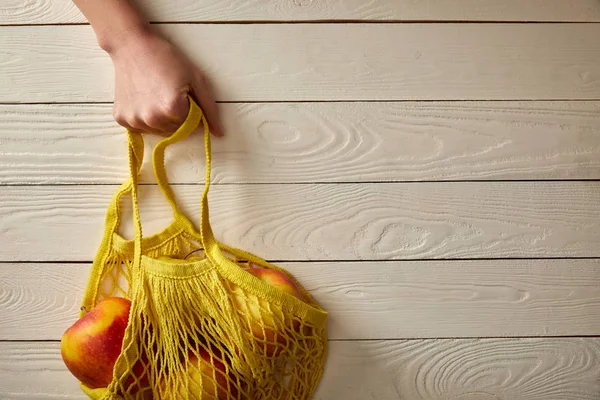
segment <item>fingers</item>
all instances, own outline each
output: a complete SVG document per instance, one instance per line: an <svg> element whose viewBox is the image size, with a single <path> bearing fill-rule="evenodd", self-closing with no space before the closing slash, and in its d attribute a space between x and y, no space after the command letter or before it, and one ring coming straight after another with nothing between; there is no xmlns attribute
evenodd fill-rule
<svg viewBox="0 0 600 400"><path fill-rule="evenodd" d="M129 101L115 101L113 116L118 123L130 131L140 133L153 133L163 135L169 135L175 132L184 122L189 112L188 93L193 97L202 109L208 123L211 133L216 136L223 136L224 132L221 124L219 111L208 82L201 74L197 73L194 77L194 82L190 85L177 91L173 91L168 99L141 99L136 104Z"/></svg>
<svg viewBox="0 0 600 400"><path fill-rule="evenodd" d="M113 111L113 116L118 123L130 131L138 133L153 133L163 135L169 135L175 132L185 120L189 109L189 104L186 96L182 94L168 101L161 102L157 101L148 104L143 107L134 107L130 110L123 110L123 107L115 103Z"/></svg>
<svg viewBox="0 0 600 400"><path fill-rule="evenodd" d="M155 133L160 134L161 132L157 129L152 127L143 120L145 119L137 118L133 118L129 124L130 125L130 129L132 132L145 133Z"/></svg>
<svg viewBox="0 0 600 400"><path fill-rule="evenodd" d="M151 126L169 133L175 132L183 123L187 117L189 110L189 102L185 92L182 92L175 95L163 103L161 108L153 115L154 120L152 122Z"/></svg>
<svg viewBox="0 0 600 400"><path fill-rule="evenodd" d="M117 123L125 128L130 131L136 133L145 133L150 128L146 126L133 116L129 117L115 104L113 108L113 117Z"/></svg>
<svg viewBox="0 0 600 400"><path fill-rule="evenodd" d="M221 123L219 110L209 83L205 77L198 73L196 75L194 84L192 87L192 95L199 104L205 116L212 134L218 137L224 136L224 131Z"/></svg>

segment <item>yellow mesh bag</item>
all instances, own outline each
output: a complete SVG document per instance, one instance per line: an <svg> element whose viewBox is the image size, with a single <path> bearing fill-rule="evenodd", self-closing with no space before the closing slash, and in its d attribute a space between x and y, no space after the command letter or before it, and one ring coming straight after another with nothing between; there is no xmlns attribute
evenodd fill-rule
<svg viewBox="0 0 600 400"><path fill-rule="evenodd" d="M143 158L143 140L141 135L128 132L130 177L117 191L108 207L104 235L95 259L81 308L88 311L105 298L119 296L131 300L129 319L119 356L114 367L112 381L107 388L91 389L80 383L83 390L91 399L278 399L295 400L311 398L321 377L326 356L326 313L294 278L285 271L249 253L229 247L215 240L209 221L208 197L211 154L208 126L199 107L190 98L190 111L184 124L171 136L158 143L153 151L152 162L157 183L174 211L174 221L160 233L143 238L138 206L137 181ZM178 208L164 170L164 157L166 146L187 138L199 125L202 121L206 151L206 181L201 201L200 233ZM304 301L265 282L245 271L252 264L286 273L298 286ZM120 199L127 194L132 196L135 235L133 240L126 240L117 232L121 220Z"/></svg>

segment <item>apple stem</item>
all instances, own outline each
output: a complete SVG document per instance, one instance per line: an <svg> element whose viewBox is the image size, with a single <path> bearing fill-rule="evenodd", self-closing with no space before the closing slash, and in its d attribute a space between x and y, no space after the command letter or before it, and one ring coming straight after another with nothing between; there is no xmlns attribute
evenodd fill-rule
<svg viewBox="0 0 600 400"><path fill-rule="evenodd" d="M198 251L203 250L203 248L200 248L196 249L191 252L184 257L184 259L187 259L189 256Z"/></svg>
<svg viewBox="0 0 600 400"><path fill-rule="evenodd" d="M79 309L82 311L86 314L89 312L85 306L83 306Z"/></svg>

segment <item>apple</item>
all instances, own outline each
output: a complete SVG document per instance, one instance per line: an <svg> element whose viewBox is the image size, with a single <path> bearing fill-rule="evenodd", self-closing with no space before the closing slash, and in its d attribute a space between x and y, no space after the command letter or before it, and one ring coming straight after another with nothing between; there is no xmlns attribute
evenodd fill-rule
<svg viewBox="0 0 600 400"><path fill-rule="evenodd" d="M279 289L304 301L304 297L300 289L290 277L284 273L277 270L260 267L253 266L244 270L265 282Z"/></svg>
<svg viewBox="0 0 600 400"><path fill-rule="evenodd" d="M259 341L258 346L262 346L267 357L278 357L288 344L285 336L278 332L278 328L276 323L272 314L279 311L275 308L270 308L265 300L256 298L256 303L248 300L240 288L235 287L233 299L235 305L242 313L250 315L252 321L250 325L250 329L255 338ZM276 288L285 292L303 301L304 297L300 289L290 277L284 273L273 269L252 266L244 270ZM300 321L293 320L293 326L295 331L300 332ZM273 312L261 312L269 309ZM279 315L282 320L284 315Z"/></svg>
<svg viewBox="0 0 600 400"><path fill-rule="evenodd" d="M161 386L161 394L160 399L183 399L185 398L219 400L238 399L238 388L232 383L233 379L228 377L226 368L224 361L214 356L214 354L220 354L219 350L213 353L202 347L198 351L199 358L195 353L190 351L184 369L187 376L178 377L179 379L174 383L163 383Z"/></svg>
<svg viewBox="0 0 600 400"><path fill-rule="evenodd" d="M113 375L113 367L121 352L121 348L124 335L128 322L130 308L131 304L129 300L119 297L109 297L99 302L94 308L68 328L63 335L60 347L62 357L68 369L78 380L91 389L106 387L111 383Z"/></svg>

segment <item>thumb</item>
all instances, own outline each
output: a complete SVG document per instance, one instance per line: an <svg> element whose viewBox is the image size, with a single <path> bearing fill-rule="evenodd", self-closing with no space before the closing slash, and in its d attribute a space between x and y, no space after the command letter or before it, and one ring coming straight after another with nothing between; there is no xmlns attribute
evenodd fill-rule
<svg viewBox="0 0 600 400"><path fill-rule="evenodd" d="M201 108L205 116L212 134L218 137L222 137L224 135L224 131L222 127L219 110L212 91L206 79L202 76L198 76L192 86L191 91L192 91L191 95Z"/></svg>

